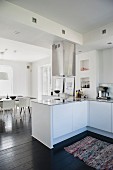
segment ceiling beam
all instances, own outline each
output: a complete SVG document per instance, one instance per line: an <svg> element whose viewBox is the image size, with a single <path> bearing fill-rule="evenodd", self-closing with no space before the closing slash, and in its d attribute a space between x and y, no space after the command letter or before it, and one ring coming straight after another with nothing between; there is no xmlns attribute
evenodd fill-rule
<svg viewBox="0 0 113 170"><path fill-rule="evenodd" d="M48 33L62 38L82 45L83 43L83 39L82 34L81 34L66 27L48 19L30 11L13 4L3 0L0 3L0 17L1 17L7 20L12 20L18 22L18 23L26 25L30 27L36 28L40 30L44 31ZM35 18L34 20L34 22L36 18L36 23L32 22L33 18Z"/></svg>

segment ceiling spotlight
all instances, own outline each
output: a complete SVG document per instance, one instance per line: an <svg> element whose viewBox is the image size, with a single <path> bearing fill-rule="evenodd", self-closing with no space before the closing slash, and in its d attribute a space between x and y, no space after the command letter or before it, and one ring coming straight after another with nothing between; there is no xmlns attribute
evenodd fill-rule
<svg viewBox="0 0 113 170"><path fill-rule="evenodd" d="M14 35L15 33L16 35L21 33L18 31L14 31Z"/></svg>
<svg viewBox="0 0 113 170"><path fill-rule="evenodd" d="M8 49L7 48L3 50L5 51L1 51L0 54L3 55L5 54Z"/></svg>
<svg viewBox="0 0 113 170"><path fill-rule="evenodd" d="M15 50L12 52L16 53L18 51Z"/></svg>
<svg viewBox="0 0 113 170"><path fill-rule="evenodd" d="M4 51L0 52L1 55L5 54L4 53Z"/></svg>
<svg viewBox="0 0 113 170"><path fill-rule="evenodd" d="M78 51L80 53L83 51Z"/></svg>
<svg viewBox="0 0 113 170"><path fill-rule="evenodd" d="M106 43L109 45L110 45L113 43L111 42Z"/></svg>

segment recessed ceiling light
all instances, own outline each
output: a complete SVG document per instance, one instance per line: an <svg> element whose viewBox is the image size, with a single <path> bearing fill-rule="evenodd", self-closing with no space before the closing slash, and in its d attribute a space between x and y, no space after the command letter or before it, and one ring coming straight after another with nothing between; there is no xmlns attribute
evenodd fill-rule
<svg viewBox="0 0 113 170"><path fill-rule="evenodd" d="M32 16L32 21L33 23L37 23L37 18L33 17Z"/></svg>
<svg viewBox="0 0 113 170"><path fill-rule="evenodd" d="M83 51L80 51L82 50L78 51L80 53Z"/></svg>
<svg viewBox="0 0 113 170"><path fill-rule="evenodd" d="M16 53L18 51L15 50L12 52Z"/></svg>
<svg viewBox="0 0 113 170"><path fill-rule="evenodd" d="M18 31L14 31L14 35L15 33L16 35L21 33Z"/></svg>
<svg viewBox="0 0 113 170"><path fill-rule="evenodd" d="M110 45L113 43L111 42L106 43L109 45Z"/></svg>
<svg viewBox="0 0 113 170"><path fill-rule="evenodd" d="M0 52L1 55L5 54L4 53L4 51Z"/></svg>
<svg viewBox="0 0 113 170"><path fill-rule="evenodd" d="M4 49L5 50L0 52L1 55L5 54L8 49L6 49L8 48Z"/></svg>

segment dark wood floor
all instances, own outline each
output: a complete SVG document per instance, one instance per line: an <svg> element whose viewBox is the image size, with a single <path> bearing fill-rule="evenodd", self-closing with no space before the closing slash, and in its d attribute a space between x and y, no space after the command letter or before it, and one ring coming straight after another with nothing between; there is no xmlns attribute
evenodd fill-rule
<svg viewBox="0 0 113 170"><path fill-rule="evenodd" d="M97 137L97 135L87 132L81 134L57 145L55 145L55 148L51 150L46 147L38 141L31 137L31 117L28 113L26 114L22 114L22 118L20 120L20 116L19 113L15 115L15 118L9 111L4 117L3 119L2 114L1 112L0 115L0 170L93 170L93 168L89 167L83 162L76 158L75 158L64 150L64 146L67 146L83 138L89 134L93 136ZM103 139L104 138L100 136L100 138L102 138Z"/></svg>

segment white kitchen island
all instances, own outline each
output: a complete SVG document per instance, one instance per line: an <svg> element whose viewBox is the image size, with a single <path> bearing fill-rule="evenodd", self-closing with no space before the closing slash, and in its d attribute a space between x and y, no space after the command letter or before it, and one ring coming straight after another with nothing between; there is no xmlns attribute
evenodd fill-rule
<svg viewBox="0 0 113 170"><path fill-rule="evenodd" d="M52 100L49 102L42 101L40 102L36 100L35 99L32 103L32 136L41 142L48 147L52 149L54 144L58 143L62 141L80 133L86 131L87 121L87 116L88 102L86 101L63 102Z"/></svg>

